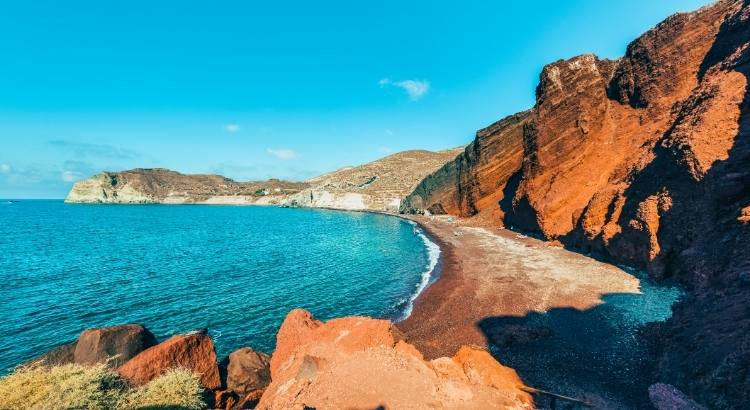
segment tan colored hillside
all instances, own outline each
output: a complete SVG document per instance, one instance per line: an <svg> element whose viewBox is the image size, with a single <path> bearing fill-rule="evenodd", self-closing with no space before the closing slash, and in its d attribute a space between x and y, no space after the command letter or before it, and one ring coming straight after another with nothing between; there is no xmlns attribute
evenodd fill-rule
<svg viewBox="0 0 750 410"><path fill-rule="evenodd" d="M423 150L415 150L400 152L360 166L344 168L306 181L311 186L290 197L289 205L356 210L398 211L402 199L414 190L422 179L455 158L464 148L458 148L435 152Z"/></svg>

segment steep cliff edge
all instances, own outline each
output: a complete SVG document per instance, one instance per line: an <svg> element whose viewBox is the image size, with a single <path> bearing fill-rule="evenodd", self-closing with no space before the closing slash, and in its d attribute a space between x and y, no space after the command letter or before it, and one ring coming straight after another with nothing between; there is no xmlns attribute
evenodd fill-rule
<svg viewBox="0 0 750 410"><path fill-rule="evenodd" d="M674 278L688 287L691 295L675 307L674 315L667 323L649 328L648 334L656 340L659 362L654 378L675 385L715 408L731 408L750 401L750 215L750 108L748 78L750 71L750 1L724 0L691 13L675 14L630 44L624 57L614 62L587 55L551 64L542 69L534 109L508 118L477 134L476 139L458 158L424 180L404 202L402 212L444 212L533 232L571 247L646 269L656 278Z"/></svg>
<svg viewBox="0 0 750 410"><path fill-rule="evenodd" d="M503 119L484 129L478 131L475 140L464 149L454 160L447 163L419 183L413 192L406 197L401 205L401 211L408 212L423 208L434 214L454 214L464 216L474 215L486 210L496 219L501 218L500 209L495 206L504 196L503 188L520 166L523 158L522 135L522 126L530 112L523 112Z"/></svg>
<svg viewBox="0 0 750 410"><path fill-rule="evenodd" d="M175 204L196 203L219 204L279 204L290 194L295 193L308 186L304 183L273 180L254 182L239 182L217 175L186 175L166 169L135 169L121 172L103 172L91 178L76 182L64 201L71 203L113 203L117 204L158 203Z"/></svg>

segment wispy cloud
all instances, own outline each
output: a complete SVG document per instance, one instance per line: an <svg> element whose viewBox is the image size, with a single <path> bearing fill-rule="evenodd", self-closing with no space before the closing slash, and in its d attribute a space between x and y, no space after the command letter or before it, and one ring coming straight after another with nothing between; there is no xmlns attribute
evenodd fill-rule
<svg viewBox="0 0 750 410"><path fill-rule="evenodd" d="M425 80L411 80L413 79L396 81L387 78L383 78L378 83L381 88L390 86L399 88L406 92L410 100L415 101L420 99L430 90L430 83Z"/></svg>
<svg viewBox="0 0 750 410"><path fill-rule="evenodd" d="M99 158L103 157L121 159L134 159L141 158L140 154L132 150L105 144L97 144L78 142L66 140L53 140L48 143L73 154L79 157L95 157Z"/></svg>
<svg viewBox="0 0 750 410"><path fill-rule="evenodd" d="M386 129L385 132L388 135L393 135L393 131L390 129Z"/></svg>
<svg viewBox="0 0 750 410"><path fill-rule="evenodd" d="M270 148L266 150L270 154L279 159L285 160L289 160L297 158L298 154L294 150L285 148L273 149Z"/></svg>
<svg viewBox="0 0 750 410"><path fill-rule="evenodd" d="M66 182L73 182L82 179L83 175L80 173L75 171L65 170L67 171L63 171L61 175L61 179Z"/></svg>
<svg viewBox="0 0 750 410"><path fill-rule="evenodd" d="M12 171L12 167L8 164L2 163L4 164L0 164L0 174L8 174Z"/></svg>
<svg viewBox="0 0 750 410"><path fill-rule="evenodd" d="M223 129L227 132L232 134L238 132L240 129L240 125L236 124L227 124L223 126Z"/></svg>

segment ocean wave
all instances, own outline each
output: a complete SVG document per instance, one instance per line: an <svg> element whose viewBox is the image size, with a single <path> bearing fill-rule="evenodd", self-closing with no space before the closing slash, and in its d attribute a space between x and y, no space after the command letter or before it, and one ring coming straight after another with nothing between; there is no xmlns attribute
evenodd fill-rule
<svg viewBox="0 0 750 410"><path fill-rule="evenodd" d="M426 288L432 283L434 271L438 264L441 252L439 246L430 240L421 227L419 227L414 221L408 221L414 226L416 234L422 239L428 254L428 263L421 275L420 281L416 286L414 291L406 302L403 312L396 322L403 321L411 315L415 301Z"/></svg>

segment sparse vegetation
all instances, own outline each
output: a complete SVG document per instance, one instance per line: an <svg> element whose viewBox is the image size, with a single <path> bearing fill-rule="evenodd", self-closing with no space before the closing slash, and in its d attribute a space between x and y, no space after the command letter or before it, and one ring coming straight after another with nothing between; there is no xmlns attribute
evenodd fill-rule
<svg viewBox="0 0 750 410"><path fill-rule="evenodd" d="M196 376L187 370L177 369L168 372L143 387L131 388L113 371L103 365L87 366L71 364L59 366L49 367L40 366L19 368L10 374L0 378L0 408L9 410L22 409L43 409L47 410L80 409L99 409L141 410L148 409L203 409L205 405L201 397L203 389Z"/></svg>
<svg viewBox="0 0 750 410"><path fill-rule="evenodd" d="M181 369L175 369L166 373L142 387L131 391L120 404L122 410L153 408L165 409L170 408L178 408L183 410L204 408L205 406L201 397L203 389L194 374L189 371Z"/></svg>

